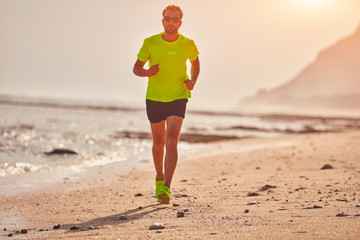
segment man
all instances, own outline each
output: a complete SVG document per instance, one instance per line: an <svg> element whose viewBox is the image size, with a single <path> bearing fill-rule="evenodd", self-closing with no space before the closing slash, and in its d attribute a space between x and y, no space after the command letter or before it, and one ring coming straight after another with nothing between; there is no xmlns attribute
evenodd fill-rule
<svg viewBox="0 0 360 240"><path fill-rule="evenodd" d="M138 54L137 59L133 70L135 75L142 77L148 77L148 86L146 96L146 109L151 128L153 141L152 153L156 172L156 197L161 204L169 204L171 195L170 188L171 183L178 159L177 145L183 120L185 117L186 104L196 83L200 69L200 65L198 57L198 51L194 41L178 33L183 15L182 11L178 6L170 5L164 9L162 23L164 28L164 32L145 39L143 45ZM187 76L186 63L188 58L191 63L191 79ZM144 65L149 60L149 69L144 69ZM164 157L164 146L165 148L165 160Z"/></svg>

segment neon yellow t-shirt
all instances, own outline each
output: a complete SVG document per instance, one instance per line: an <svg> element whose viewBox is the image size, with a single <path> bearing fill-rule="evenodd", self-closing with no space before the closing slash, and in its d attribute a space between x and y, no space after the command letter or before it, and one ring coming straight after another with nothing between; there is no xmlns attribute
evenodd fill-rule
<svg viewBox="0 0 360 240"><path fill-rule="evenodd" d="M186 37L180 34L177 40L173 42L164 41L161 36L163 32L145 39L142 47L137 56L140 61L145 62L149 61L149 68L153 65L159 64L159 72L154 76L148 78L148 84L146 98L153 101L170 102L178 99L191 98L191 91L187 89L186 85L183 82L188 79L186 63L188 59L193 62L197 57L199 53L193 40Z"/></svg>

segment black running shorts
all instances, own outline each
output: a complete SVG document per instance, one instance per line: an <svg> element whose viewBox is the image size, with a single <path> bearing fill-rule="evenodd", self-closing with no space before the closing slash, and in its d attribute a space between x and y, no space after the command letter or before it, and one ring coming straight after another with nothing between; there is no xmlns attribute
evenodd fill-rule
<svg viewBox="0 0 360 240"><path fill-rule="evenodd" d="M148 118L151 123L157 123L167 119L167 117L172 116L178 116L184 118L185 118L186 105L188 101L188 99L183 99L175 100L171 102L159 102L146 99L146 109Z"/></svg>

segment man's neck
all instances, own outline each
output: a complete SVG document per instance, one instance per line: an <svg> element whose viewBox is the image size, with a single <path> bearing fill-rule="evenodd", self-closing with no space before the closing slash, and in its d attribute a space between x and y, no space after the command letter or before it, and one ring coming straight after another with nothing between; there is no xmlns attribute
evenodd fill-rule
<svg viewBox="0 0 360 240"><path fill-rule="evenodd" d="M178 32L171 34L165 32L165 33L160 36L164 39L162 40L164 40L168 42L173 42L177 40L179 36L178 33Z"/></svg>

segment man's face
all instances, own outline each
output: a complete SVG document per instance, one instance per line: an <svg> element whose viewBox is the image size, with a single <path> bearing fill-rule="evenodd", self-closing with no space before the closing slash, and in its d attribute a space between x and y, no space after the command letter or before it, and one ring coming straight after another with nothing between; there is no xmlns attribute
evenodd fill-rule
<svg viewBox="0 0 360 240"><path fill-rule="evenodd" d="M178 32L179 26L180 28L182 21L181 23L180 13L177 11L175 11L169 10L165 12L162 22L166 33L173 34Z"/></svg>

